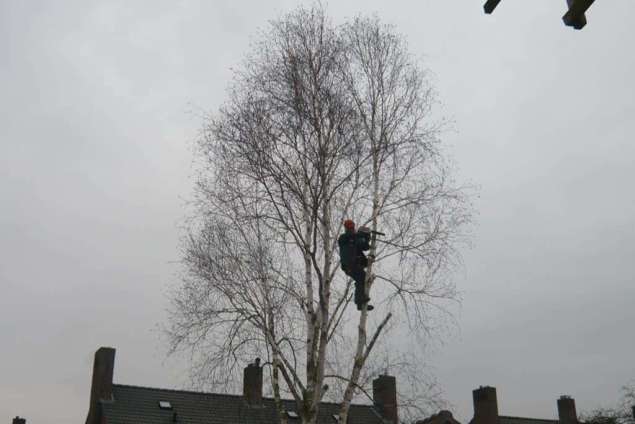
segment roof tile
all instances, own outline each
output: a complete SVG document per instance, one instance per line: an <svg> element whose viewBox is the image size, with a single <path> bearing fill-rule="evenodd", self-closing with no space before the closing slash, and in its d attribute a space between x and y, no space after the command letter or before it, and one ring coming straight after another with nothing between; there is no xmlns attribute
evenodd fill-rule
<svg viewBox="0 0 635 424"><path fill-rule="evenodd" d="M251 407L244 401L243 396L198 392L150 388L115 384L113 388L114 401L102 401L103 412L108 424L185 424L272 424L279 423L273 399L263 398L262 407ZM382 424L383 420L371 405L351 405L349 424ZM321 403L318 418L318 424L336 424L333 415L338 413L339 405L334 403ZM159 401L169 401L173 410L159 409ZM293 411L297 408L294 401L284 400L287 410ZM290 419L289 424L300 423L300 419Z"/></svg>

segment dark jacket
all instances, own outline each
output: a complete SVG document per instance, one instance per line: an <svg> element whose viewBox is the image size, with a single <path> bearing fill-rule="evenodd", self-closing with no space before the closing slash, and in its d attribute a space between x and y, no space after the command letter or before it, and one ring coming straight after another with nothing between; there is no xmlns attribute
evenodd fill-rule
<svg viewBox="0 0 635 424"><path fill-rule="evenodd" d="M342 268L345 272L349 272L358 267L363 268L367 266L368 262L366 257L363 252L370 249L370 235L366 233L360 232L353 233L348 231L338 237L338 242L340 254L340 259Z"/></svg>

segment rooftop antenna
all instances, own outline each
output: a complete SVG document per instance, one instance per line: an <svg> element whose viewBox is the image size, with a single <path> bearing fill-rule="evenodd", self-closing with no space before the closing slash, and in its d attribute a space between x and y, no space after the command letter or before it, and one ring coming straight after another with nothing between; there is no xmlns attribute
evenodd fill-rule
<svg viewBox="0 0 635 424"><path fill-rule="evenodd" d="M501 1L499 0L487 0L483 7L486 14L491 14L499 3Z"/></svg>
<svg viewBox="0 0 635 424"><path fill-rule="evenodd" d="M568 10L562 18L564 24L578 30L582 29L587 23L585 13L594 2L594 0L566 0L567 4ZM483 7L486 14L491 14L501 1L499 0L487 0Z"/></svg>

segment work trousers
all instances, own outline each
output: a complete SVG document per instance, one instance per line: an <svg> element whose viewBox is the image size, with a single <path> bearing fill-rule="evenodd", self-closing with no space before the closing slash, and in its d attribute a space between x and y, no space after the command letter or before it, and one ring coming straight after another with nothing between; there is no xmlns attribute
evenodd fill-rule
<svg viewBox="0 0 635 424"><path fill-rule="evenodd" d="M354 280L355 284L354 301L357 306L360 307L369 300L365 293L365 285L366 273L364 269L360 267L357 267L350 271L346 273Z"/></svg>

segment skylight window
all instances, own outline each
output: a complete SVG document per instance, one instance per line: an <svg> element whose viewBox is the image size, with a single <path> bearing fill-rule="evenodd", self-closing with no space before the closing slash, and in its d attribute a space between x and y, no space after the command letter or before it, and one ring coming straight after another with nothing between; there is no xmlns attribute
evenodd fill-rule
<svg viewBox="0 0 635 424"><path fill-rule="evenodd" d="M170 402L168 401L159 401L159 407L160 409L171 410L172 408L172 406Z"/></svg>
<svg viewBox="0 0 635 424"><path fill-rule="evenodd" d="M291 410L287 411L287 414L289 418L299 418L299 415L294 411L289 411Z"/></svg>

